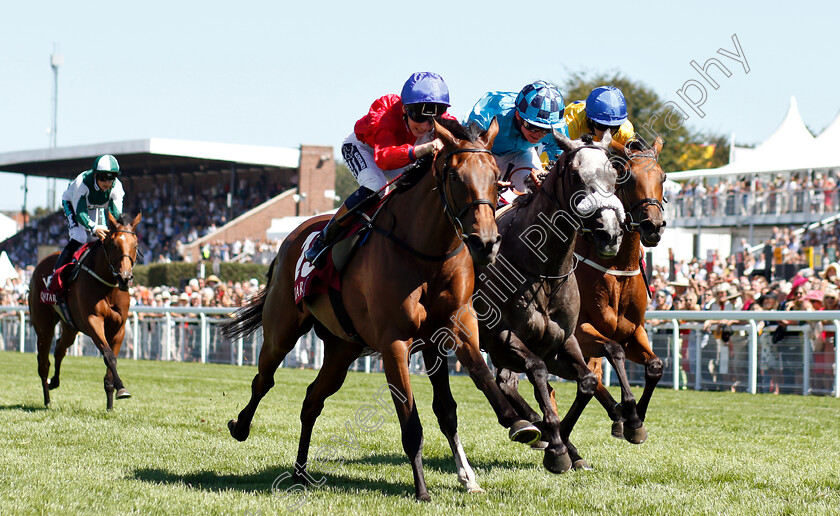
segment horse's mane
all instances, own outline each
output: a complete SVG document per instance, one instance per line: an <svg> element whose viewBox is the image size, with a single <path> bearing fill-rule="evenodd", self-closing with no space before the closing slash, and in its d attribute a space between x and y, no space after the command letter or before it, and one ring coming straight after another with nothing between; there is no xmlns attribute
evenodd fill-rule
<svg viewBox="0 0 840 516"><path fill-rule="evenodd" d="M477 138L484 133L484 129L475 121L471 122L469 126L465 126L456 120L446 119L437 120L442 126L453 134L457 138L461 140L467 140L471 142L476 142Z"/></svg>
<svg viewBox="0 0 840 516"><path fill-rule="evenodd" d="M126 213L122 213L118 219L117 220L118 225L124 226L128 226L132 223L132 219Z"/></svg>

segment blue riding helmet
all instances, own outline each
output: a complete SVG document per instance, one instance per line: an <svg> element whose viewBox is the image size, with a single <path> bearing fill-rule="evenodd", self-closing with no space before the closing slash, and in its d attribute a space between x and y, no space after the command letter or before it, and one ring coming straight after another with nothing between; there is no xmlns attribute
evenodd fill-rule
<svg viewBox="0 0 840 516"><path fill-rule="evenodd" d="M418 105L414 111L421 115L434 116L443 114L450 105L450 100L448 87L440 75L430 72L416 72L409 77L402 89L400 97L404 106Z"/></svg>
<svg viewBox="0 0 840 516"><path fill-rule="evenodd" d="M515 101L516 108L522 118L536 126L548 129L560 125L565 107L563 97L555 87L544 81L540 80L526 86L518 94Z"/></svg>
<svg viewBox="0 0 840 516"><path fill-rule="evenodd" d="M609 126L621 126L627 119L627 108L625 98L620 89L610 86L603 86L593 89L586 100L585 110L587 117L597 123Z"/></svg>

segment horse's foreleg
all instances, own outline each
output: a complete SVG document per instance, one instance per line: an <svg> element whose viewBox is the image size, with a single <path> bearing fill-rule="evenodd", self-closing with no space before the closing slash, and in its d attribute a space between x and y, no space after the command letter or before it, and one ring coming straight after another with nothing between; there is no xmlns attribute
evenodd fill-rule
<svg viewBox="0 0 840 516"><path fill-rule="evenodd" d="M534 423L541 422L542 418L521 395L518 390L519 381L518 374L504 367L497 368L496 382L506 397L511 403L519 415L523 418Z"/></svg>
<svg viewBox="0 0 840 516"><path fill-rule="evenodd" d="M123 389L123 384L117 372L117 363L116 356L105 338L104 320L101 316L93 314L86 319L90 330L86 333L90 336L97 348L102 354L107 370L104 381L104 388L106 393L107 403L106 407L109 411L113 409L114 389Z"/></svg>
<svg viewBox="0 0 840 516"><path fill-rule="evenodd" d="M116 358L118 356L125 334L125 325L122 325L112 339L112 343L111 348ZM116 399L126 399L131 397L131 395L124 386L120 386L116 391L115 395ZM107 383L110 371L106 372L106 381Z"/></svg>
<svg viewBox="0 0 840 516"><path fill-rule="evenodd" d="M49 389L52 390L58 388L60 384L60 373L61 365L69 347L71 347L75 341L76 336L78 332L70 326L62 322L60 325L60 335L54 352L55 362L54 373L52 377L49 381Z"/></svg>
<svg viewBox="0 0 840 516"><path fill-rule="evenodd" d="M423 437L423 431L410 383L408 362L409 358L410 341L395 340L389 345L382 347L383 366L400 423L403 449L410 461L414 478L415 496L418 501L431 501L424 477L422 459Z"/></svg>
<svg viewBox="0 0 840 516"><path fill-rule="evenodd" d="M457 431L457 404L452 395L450 386L448 368L431 366L440 362L445 363L445 357L439 352L438 348L427 348L422 351L434 394L433 409L437 417L440 429L448 441L454 457L459 481L470 493L480 493L484 492L477 482L474 472L469 463L462 446Z"/></svg>
<svg viewBox="0 0 840 516"><path fill-rule="evenodd" d="M600 352L589 356L604 355L612 366L618 379L621 392L621 415L624 420L623 425L623 432L625 439L637 445L646 439L646 431L641 420L637 414L636 401L631 390L625 367L625 350L620 344L604 336L589 323L585 323L580 326L579 331L576 335L593 343ZM612 410L601 398L605 398L602 393L599 399L609 414Z"/></svg>
<svg viewBox="0 0 840 516"><path fill-rule="evenodd" d="M575 336L571 335L562 345L555 358L546 359L546 364L550 372L565 379L575 381L577 385L576 397L566 415L560 423L560 435L567 448L575 469L591 469L584 459L580 456L576 448L570 441L570 434L587 404L594 394L597 383L597 379L592 371L587 366Z"/></svg>
<svg viewBox="0 0 840 516"><path fill-rule="evenodd" d="M647 333L644 327L640 325L634 335L634 339L629 340L627 350L628 358L634 362L643 364L645 368L645 387L636 407L637 413L642 422L645 420L647 410L651 397L656 386L662 377L663 373L663 361L657 356L652 351Z"/></svg>
<svg viewBox="0 0 840 516"><path fill-rule="evenodd" d="M487 364L479 351L477 325L475 330L468 334L463 331L460 336L461 345L455 350L457 358L469 372L471 378L477 387L486 397L497 416L498 422L504 427L509 429L509 436L511 440L528 444L536 442L541 436L541 431L532 423L520 417L500 388L495 382Z"/></svg>
<svg viewBox="0 0 840 516"><path fill-rule="evenodd" d="M357 344L346 342L336 338L330 338L325 344L324 362L315 380L308 386L306 395L302 405L300 417L301 423L301 432L296 460L294 467L293 479L296 483L321 485L327 480L323 476L316 480L307 471L308 454L314 425L323 409L325 400L340 389L344 382L350 365L361 354L362 348ZM347 441L356 442L356 438L351 438ZM351 431L348 424L348 431Z"/></svg>
<svg viewBox="0 0 840 516"><path fill-rule="evenodd" d="M603 407L607 413L608 417L613 421L611 435L616 438L623 439L624 418L621 413L621 405L615 401L611 394L602 383L603 375L601 357L591 357L588 362L588 367L595 375L598 383L594 395L596 399Z"/></svg>

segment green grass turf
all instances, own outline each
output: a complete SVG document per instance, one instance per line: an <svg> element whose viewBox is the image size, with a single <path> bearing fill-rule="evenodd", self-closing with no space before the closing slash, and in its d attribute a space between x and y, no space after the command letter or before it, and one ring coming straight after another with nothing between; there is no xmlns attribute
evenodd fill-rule
<svg viewBox="0 0 840 516"><path fill-rule="evenodd" d="M639 446L609 437L610 424L600 406L591 402L571 437L595 470L554 475L541 468L542 454L508 440L485 399L466 376L451 377L459 407L459 434L485 494L467 494L457 481L452 455L431 411L432 394L427 378L415 375L412 380L425 432L425 472L432 503L415 503L411 470L401 447L397 420L391 405L380 428L370 432L356 431L356 445L341 444L361 407L374 406L373 395L385 382L383 374L350 373L343 389L329 399L314 431L311 460L317 451L334 458L313 464L311 476L325 479L324 486L291 491L288 479L272 492L274 479L291 470L297 448L300 402L316 371L280 369L274 387L258 409L249 440L241 444L230 437L225 424L248 402L254 367L121 360L120 373L133 398L115 401L115 411L106 413L102 379L105 369L101 359L68 357L63 364L61 387L52 392L52 407L44 410L34 354L2 352L0 364L0 515L15 514L403 514L407 513L466 514L840 514L840 400L832 398L657 390L647 419L649 441ZM556 384L560 406L568 406L574 393L574 384Z"/></svg>

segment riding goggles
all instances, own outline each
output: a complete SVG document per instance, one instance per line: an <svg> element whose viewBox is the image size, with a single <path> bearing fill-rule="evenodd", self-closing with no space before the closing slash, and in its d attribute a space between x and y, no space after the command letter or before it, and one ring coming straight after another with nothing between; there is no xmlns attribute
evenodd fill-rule
<svg viewBox="0 0 840 516"><path fill-rule="evenodd" d="M117 175L115 174L97 174L95 179L102 181L113 181L116 179Z"/></svg>
<svg viewBox="0 0 840 516"><path fill-rule="evenodd" d="M530 132L545 134L551 131L551 129L537 126L523 119L522 124L523 128L524 128Z"/></svg>
<svg viewBox="0 0 840 516"><path fill-rule="evenodd" d="M620 126L610 126L603 124L595 122L593 122L594 126L594 128L600 131L604 131L611 130L611 134L615 134L620 128Z"/></svg>
<svg viewBox="0 0 840 516"><path fill-rule="evenodd" d="M407 116L417 123L424 123L441 116L446 112L447 106L442 104L430 103L420 103L405 106Z"/></svg>

